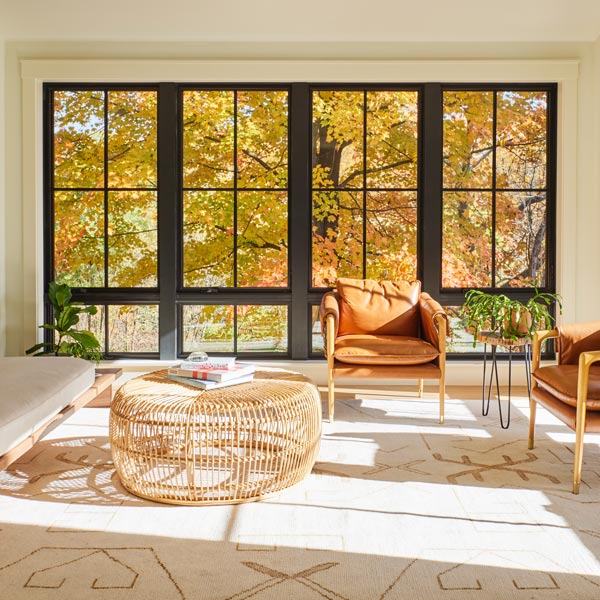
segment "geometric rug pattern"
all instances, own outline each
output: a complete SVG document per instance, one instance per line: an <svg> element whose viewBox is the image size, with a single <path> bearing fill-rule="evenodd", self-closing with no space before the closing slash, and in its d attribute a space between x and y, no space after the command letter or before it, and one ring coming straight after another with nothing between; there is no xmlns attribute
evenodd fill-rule
<svg viewBox="0 0 600 600"><path fill-rule="evenodd" d="M84 408L73 415L0 475L0 599L97 599L274 600L289 599L363 600L426 599L600 599L600 435L586 435L583 477L580 496L571 495L574 434L542 409L538 409L536 448L527 450L528 403L524 395L513 396L512 421L508 431L500 428L496 406L483 418L476 390L465 399L465 388L448 390L445 425L437 424L437 401L432 393L419 400L412 391L378 389L346 391L340 388L335 424L325 421L320 453L312 473L301 483L263 501L239 505L206 507L164 505L138 498L125 491L114 471L108 441L108 408Z"/></svg>

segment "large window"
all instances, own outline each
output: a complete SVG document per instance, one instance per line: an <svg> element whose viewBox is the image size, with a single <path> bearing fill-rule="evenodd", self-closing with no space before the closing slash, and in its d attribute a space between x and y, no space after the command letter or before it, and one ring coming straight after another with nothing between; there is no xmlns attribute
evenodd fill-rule
<svg viewBox="0 0 600 600"><path fill-rule="evenodd" d="M180 356L197 349L241 355L304 358L321 354L316 307L322 295L340 276L381 279L422 279L424 288L450 308L460 306L467 288L497 289L524 300L536 287L554 292L555 117L556 86L552 85L285 85L181 85L170 83L144 86L46 84L46 229L45 279L69 282L77 299L100 307L86 325L98 334L108 355ZM459 341L451 346L455 352L469 349Z"/></svg>

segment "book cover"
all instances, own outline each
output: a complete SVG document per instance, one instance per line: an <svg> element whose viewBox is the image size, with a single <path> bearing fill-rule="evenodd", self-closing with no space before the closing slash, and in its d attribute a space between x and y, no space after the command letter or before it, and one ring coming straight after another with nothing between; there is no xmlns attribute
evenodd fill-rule
<svg viewBox="0 0 600 600"><path fill-rule="evenodd" d="M176 376L202 380L213 381L218 382L225 381L246 375L254 373L255 369L254 365L246 365L236 364L226 370L221 367L199 367L192 369L177 367L173 367L168 370L168 373Z"/></svg>
<svg viewBox="0 0 600 600"><path fill-rule="evenodd" d="M208 390L231 386L249 382L253 380L254 375L252 374L246 375L225 381L221 382L210 381L206 381L177 376L168 373L167 378L177 383L183 384L201 389Z"/></svg>

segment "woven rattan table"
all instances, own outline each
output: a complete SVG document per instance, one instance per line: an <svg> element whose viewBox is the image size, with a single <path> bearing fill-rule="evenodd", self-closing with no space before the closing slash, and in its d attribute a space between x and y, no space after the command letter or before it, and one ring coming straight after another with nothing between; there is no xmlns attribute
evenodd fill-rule
<svg viewBox="0 0 600 600"><path fill-rule="evenodd" d="M305 376L279 369L257 371L253 382L207 391L168 380L165 371L154 372L130 380L117 391L110 410L110 441L114 464L125 488L141 497L172 504L227 504L256 500L300 482L312 469L318 452L321 432L321 400L317 389Z"/></svg>

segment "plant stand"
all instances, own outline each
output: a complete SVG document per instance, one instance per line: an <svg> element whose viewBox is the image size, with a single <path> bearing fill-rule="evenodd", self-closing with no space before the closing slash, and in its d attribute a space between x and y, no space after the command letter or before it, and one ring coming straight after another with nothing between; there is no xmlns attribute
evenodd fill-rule
<svg viewBox="0 0 600 600"><path fill-rule="evenodd" d="M512 354L514 350L519 350L523 347L528 396L531 390L531 339L527 337L520 337L515 340L511 339L501 338L497 334L483 331L478 334L478 340L484 344L484 361L482 391L482 412L483 416L488 416L492 388L494 379L496 384L496 394L498 401L500 424L503 429L507 429L510 425L512 365ZM508 392L506 422L505 424L503 417L499 380L497 358L497 350L499 346L508 349L509 364L508 383ZM488 343L491 347L491 369L486 399L486 383L487 349Z"/></svg>

